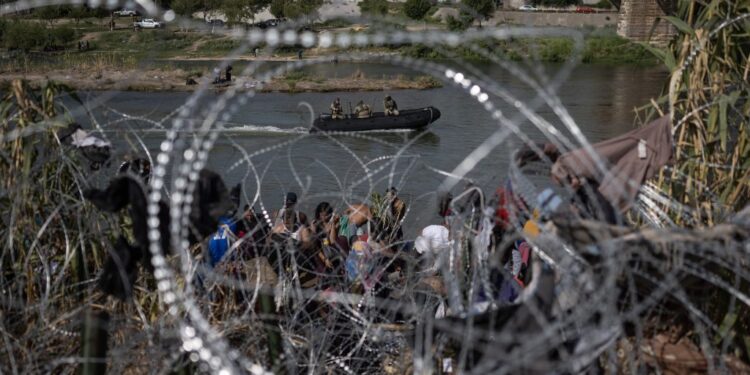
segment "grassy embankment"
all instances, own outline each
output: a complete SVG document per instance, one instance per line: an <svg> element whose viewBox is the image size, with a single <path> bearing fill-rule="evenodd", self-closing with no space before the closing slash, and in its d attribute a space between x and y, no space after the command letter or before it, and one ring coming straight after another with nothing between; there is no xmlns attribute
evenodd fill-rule
<svg viewBox="0 0 750 375"><path fill-rule="evenodd" d="M514 61L528 60L551 63L560 63L579 56L581 63L589 64L624 65L637 65L644 66L655 65L659 62L654 55L641 45L629 41L616 35L613 31L596 32L585 36L583 49L575 57L574 44L572 39L561 37L527 38L516 38L500 41L479 41L477 45ZM472 61L488 61L485 57L465 47L461 47L447 50L447 54L423 45L415 45L402 48L402 53L411 57L433 59L450 58L450 54Z"/></svg>
<svg viewBox="0 0 750 375"><path fill-rule="evenodd" d="M240 47L242 42L224 34L201 31L185 31L169 26L165 29L134 31L129 26L132 21L129 17L118 19L114 32L105 27L106 20L86 19L77 22L61 20L52 25L32 20L0 22L0 43L8 55L0 64L0 80L7 81L16 78L28 78L33 82L56 78L79 89L170 90L192 90L184 85L187 78L198 78L208 76L207 68L178 69L174 61L196 59L220 59ZM372 90L382 87L390 89L423 89L439 87L439 81L425 77L410 79L401 78L382 80L360 77L340 80L303 75L280 77L267 86L266 90L295 92L305 91ZM582 63L627 64L649 65L656 60L645 48L618 37L611 30L587 35L581 57ZM569 38L521 38L504 41L483 41L478 44L514 60L530 59L535 61L556 63L569 59L573 53L573 42ZM334 53L342 54L353 51L387 54L402 54L412 57L431 59L443 59L457 56L469 60L480 61L484 58L465 47L449 49L449 55L444 55L429 47L418 45L392 47L372 47L341 49L332 48L324 50L316 48L304 50L304 57L311 57ZM275 49L274 54L258 57L263 59L285 61L295 59L300 46ZM338 29L350 26L341 22L316 25L316 30ZM256 57L248 50L238 58L252 60ZM88 42L89 49L78 51L78 41ZM129 84L119 84L126 79Z"/></svg>

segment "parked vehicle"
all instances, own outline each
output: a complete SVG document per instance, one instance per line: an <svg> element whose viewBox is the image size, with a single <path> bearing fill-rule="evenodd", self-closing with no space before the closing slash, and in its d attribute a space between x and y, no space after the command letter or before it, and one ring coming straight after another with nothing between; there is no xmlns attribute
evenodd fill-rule
<svg viewBox="0 0 750 375"><path fill-rule="evenodd" d="M206 23L211 26L218 27L223 27L225 26L225 22L223 20L219 19L210 19L212 20L207 20Z"/></svg>
<svg viewBox="0 0 750 375"><path fill-rule="evenodd" d="M142 19L142 20L135 22L134 23L134 27L137 28L161 28L163 25L159 22L156 21L152 19Z"/></svg>
<svg viewBox="0 0 750 375"><path fill-rule="evenodd" d="M123 9L123 10L114 11L113 14L116 16L121 17L132 16L136 16L137 14L138 13L134 10Z"/></svg>
<svg viewBox="0 0 750 375"><path fill-rule="evenodd" d="M539 10L535 7L531 5L524 5L520 7L519 6L518 10L523 11L535 11Z"/></svg>
<svg viewBox="0 0 750 375"><path fill-rule="evenodd" d="M582 13L586 14L591 13L596 13L596 10L590 7L582 6L578 6L575 11L577 13Z"/></svg>
<svg viewBox="0 0 750 375"><path fill-rule="evenodd" d="M255 24L253 25L261 29L265 29L269 28L276 27L281 23L284 21L281 19L267 19L269 20L262 21Z"/></svg>

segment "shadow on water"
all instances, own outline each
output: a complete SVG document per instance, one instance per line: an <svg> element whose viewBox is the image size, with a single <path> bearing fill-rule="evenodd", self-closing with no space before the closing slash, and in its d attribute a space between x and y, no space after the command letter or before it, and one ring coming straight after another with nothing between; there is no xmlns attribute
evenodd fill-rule
<svg viewBox="0 0 750 375"><path fill-rule="evenodd" d="M356 132L324 133L314 133L310 136L316 136L320 139L329 137L344 138L354 138L378 140L382 142L392 144L395 146L403 146L410 143L413 146L422 145L436 146L440 144L440 136L428 129L420 129L418 130L383 130Z"/></svg>

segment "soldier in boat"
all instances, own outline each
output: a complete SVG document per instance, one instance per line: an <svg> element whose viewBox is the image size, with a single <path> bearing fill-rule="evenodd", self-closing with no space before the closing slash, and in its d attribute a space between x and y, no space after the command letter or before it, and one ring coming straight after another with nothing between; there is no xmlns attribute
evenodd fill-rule
<svg viewBox="0 0 750 375"><path fill-rule="evenodd" d="M358 118L369 118L371 115L371 110L369 106L362 101L364 100L360 100L357 104L354 109L354 113L357 117Z"/></svg>
<svg viewBox="0 0 750 375"><path fill-rule="evenodd" d="M340 101L341 100L337 97L331 105L330 107L331 111L331 118L335 120L338 119L343 119L343 110Z"/></svg>
<svg viewBox="0 0 750 375"><path fill-rule="evenodd" d="M396 101L392 99L390 95L387 95L384 99L384 111L386 116L398 116L399 114L398 107Z"/></svg>

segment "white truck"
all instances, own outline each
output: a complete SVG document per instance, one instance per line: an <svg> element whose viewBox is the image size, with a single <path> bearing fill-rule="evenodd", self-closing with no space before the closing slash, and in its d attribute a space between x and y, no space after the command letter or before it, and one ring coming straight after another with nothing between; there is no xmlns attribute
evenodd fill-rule
<svg viewBox="0 0 750 375"><path fill-rule="evenodd" d="M139 21L133 23L134 28L142 28L146 29L151 28L153 29L162 27L162 23L159 22L152 19L143 19Z"/></svg>

